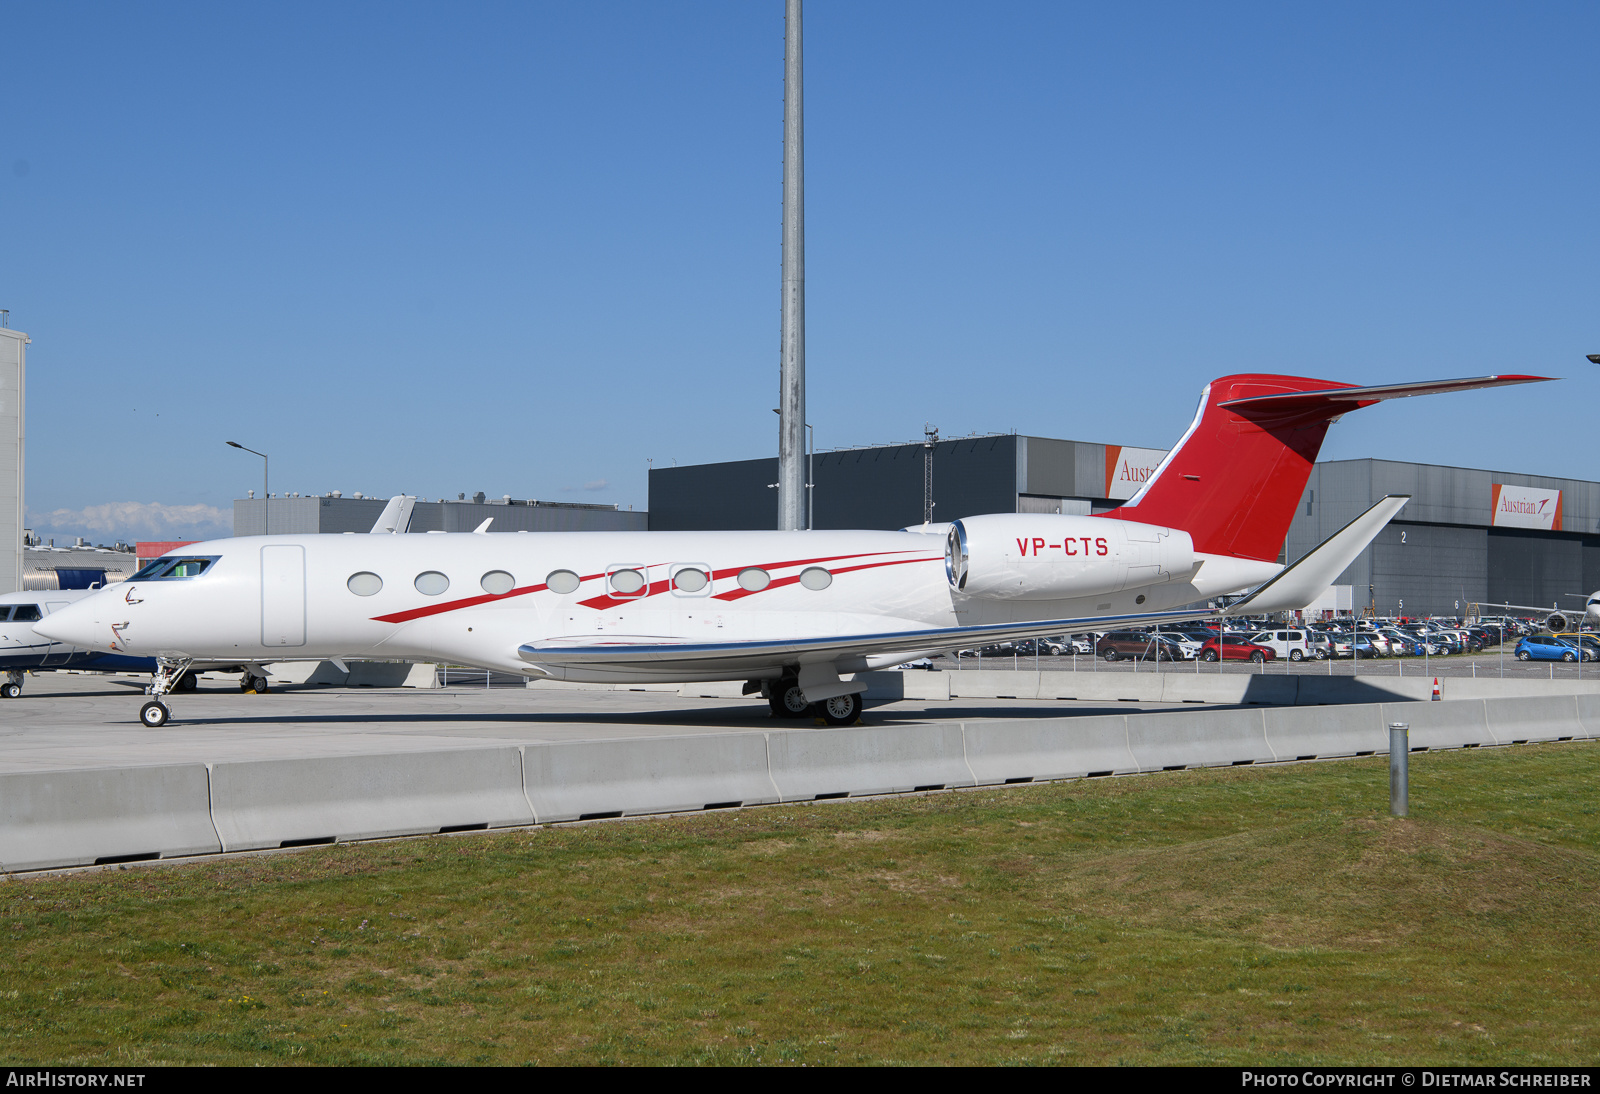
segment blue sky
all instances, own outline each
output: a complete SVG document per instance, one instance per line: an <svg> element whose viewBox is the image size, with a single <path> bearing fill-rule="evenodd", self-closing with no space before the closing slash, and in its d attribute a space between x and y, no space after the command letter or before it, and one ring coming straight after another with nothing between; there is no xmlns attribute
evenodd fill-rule
<svg viewBox="0 0 1600 1094"><path fill-rule="evenodd" d="M689 463L769 455L776 446L783 24L781 0L719 4L7 5L0 304L29 335L27 508L39 531L97 539L227 533L231 499L261 485L260 460L224 447L229 438L272 454L273 491L510 495L646 506L646 461ZM1290 4L812 3L806 7L808 414L821 447L909 439L931 420L946 434L1001 430L1165 448L1183 431L1205 381L1233 371L1283 371L1365 384L1510 371L1565 376L1563 383L1387 404L1350 417L1331 431L1324 458L1372 456L1600 479L1600 454L1579 434L1600 373L1583 356L1600 350L1599 6L1591 4Z"/></svg>

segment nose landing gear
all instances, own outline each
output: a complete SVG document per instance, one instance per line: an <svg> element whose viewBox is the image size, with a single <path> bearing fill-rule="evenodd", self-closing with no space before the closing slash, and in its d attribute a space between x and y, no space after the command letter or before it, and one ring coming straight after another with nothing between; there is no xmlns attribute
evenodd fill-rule
<svg viewBox="0 0 1600 1094"><path fill-rule="evenodd" d="M185 689L184 680L186 676L192 681L188 671L193 662L193 658L157 658L157 668L152 677L152 682L145 692L152 697L140 709L140 722L149 728L158 728L166 724L170 717L170 712L161 698L171 691Z"/></svg>

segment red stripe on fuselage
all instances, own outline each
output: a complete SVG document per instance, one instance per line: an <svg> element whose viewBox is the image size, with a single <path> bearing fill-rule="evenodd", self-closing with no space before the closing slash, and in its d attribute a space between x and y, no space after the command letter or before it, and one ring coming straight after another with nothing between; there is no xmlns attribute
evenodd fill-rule
<svg viewBox="0 0 1600 1094"><path fill-rule="evenodd" d="M373 621L396 624L546 590L545 582L500 594L488 594L425 606L373 617ZM670 579L651 583L640 596L618 598L605 594L578 602L578 606L599 610L632 604L668 591L671 583ZM902 554L910 552L896 551L819 557L761 564L758 568L771 570L855 558L869 558L887 554ZM831 572L836 574L906 562L937 561L934 557L918 559L908 559L838 568ZM752 566L737 566L713 571L712 580L733 576ZM739 589L714 597L726 601L736 600L752 594L749 590ZM765 588L769 589L794 583L798 580L796 576L773 581ZM604 572L581 577L580 583L605 578Z"/></svg>
<svg viewBox="0 0 1600 1094"><path fill-rule="evenodd" d="M755 568L773 570L855 558L868 558L888 554L901 554L909 552L874 552L866 554L852 554L765 563L758 566L742 565L712 571L712 581L734 576L747 569ZM636 596L622 597L606 594L579 602L579 606L600 610L629 605L670 590L670 579L651 583L648 589ZM729 602L752 594L742 588L712 597ZM790 577L772 581L760 591L793 583L798 578ZM866 567L845 567L832 571L838 573Z"/></svg>
<svg viewBox="0 0 1600 1094"><path fill-rule="evenodd" d="M758 593L799 582L799 574L774 580L761 590L748 590L741 588L715 596L714 599L730 602ZM917 559L903 559L836 568L830 572L835 575L862 570L920 562L943 561L939 556Z"/></svg>

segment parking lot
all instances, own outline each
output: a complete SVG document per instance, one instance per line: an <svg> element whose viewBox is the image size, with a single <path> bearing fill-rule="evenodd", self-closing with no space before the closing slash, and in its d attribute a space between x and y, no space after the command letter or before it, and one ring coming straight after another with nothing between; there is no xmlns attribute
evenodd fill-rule
<svg viewBox="0 0 1600 1094"><path fill-rule="evenodd" d="M1142 673L1317 675L1376 677L1453 677L1560 680L1600 679L1600 665L1551 662L1518 662L1512 654L1511 642L1504 647L1476 654L1422 658L1418 657L1294 662L1285 659L1257 665L1247 662L1184 662L1124 660L1112 663L1085 655L1074 657L1024 656L935 658L932 663L937 670L992 670Z"/></svg>

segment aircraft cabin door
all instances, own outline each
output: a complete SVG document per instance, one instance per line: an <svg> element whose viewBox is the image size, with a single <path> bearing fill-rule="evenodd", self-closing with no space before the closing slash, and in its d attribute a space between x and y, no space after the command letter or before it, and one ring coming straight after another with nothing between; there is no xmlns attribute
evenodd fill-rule
<svg viewBox="0 0 1600 1094"><path fill-rule="evenodd" d="M306 596L304 547L296 545L270 545L261 548L262 644L267 647L296 647L305 645Z"/></svg>

